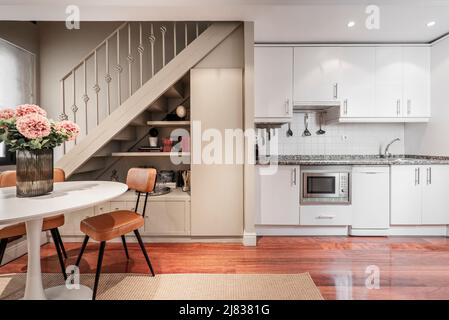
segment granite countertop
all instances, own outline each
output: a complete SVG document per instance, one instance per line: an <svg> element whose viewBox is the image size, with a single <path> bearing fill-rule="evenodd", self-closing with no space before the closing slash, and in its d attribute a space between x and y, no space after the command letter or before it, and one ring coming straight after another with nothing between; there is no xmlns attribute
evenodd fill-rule
<svg viewBox="0 0 449 320"><path fill-rule="evenodd" d="M301 155L278 155L278 165L439 165L437 164L445 165L449 165L449 157L435 156L399 155L393 155L388 158L382 158L378 155ZM269 161L275 161L274 157L269 158L265 157L261 157L257 160L257 164L263 165L264 164L269 164Z"/></svg>

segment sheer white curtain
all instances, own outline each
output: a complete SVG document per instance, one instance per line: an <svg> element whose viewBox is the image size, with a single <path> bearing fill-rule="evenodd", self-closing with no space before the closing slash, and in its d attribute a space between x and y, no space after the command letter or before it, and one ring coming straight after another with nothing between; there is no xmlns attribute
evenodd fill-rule
<svg viewBox="0 0 449 320"><path fill-rule="evenodd" d="M15 107L20 104L35 102L35 55L11 43L0 38L0 109ZM5 149L3 143L0 143L0 159L5 156Z"/></svg>

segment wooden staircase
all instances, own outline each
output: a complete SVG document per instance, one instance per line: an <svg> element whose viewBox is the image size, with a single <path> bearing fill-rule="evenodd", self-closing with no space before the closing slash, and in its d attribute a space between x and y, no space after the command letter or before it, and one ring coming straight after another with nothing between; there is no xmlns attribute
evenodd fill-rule
<svg viewBox="0 0 449 320"><path fill-rule="evenodd" d="M200 34L191 42L181 51L177 52L176 45L174 49L175 54L171 60L167 63L148 80L143 84L142 79L142 71L140 78L142 85L100 122L92 129L87 126L88 121L86 95L84 99L86 106L86 134L75 145L65 149L66 153L57 161L56 166L64 169L68 177L76 174L81 176L85 173L99 171L105 168L112 153L123 151L126 146L140 138L136 135L138 126L145 126L149 117L149 112L156 112L167 113L169 109L168 99L186 99L182 80L190 70L234 31L241 24L237 22L218 22L212 24ZM76 66L84 69L86 73L86 63ZM77 107L74 102L74 117L75 119ZM64 79L62 79L62 88L64 93ZM131 84L129 92L133 92ZM96 70L94 77L98 77ZM176 40L176 28L174 36Z"/></svg>

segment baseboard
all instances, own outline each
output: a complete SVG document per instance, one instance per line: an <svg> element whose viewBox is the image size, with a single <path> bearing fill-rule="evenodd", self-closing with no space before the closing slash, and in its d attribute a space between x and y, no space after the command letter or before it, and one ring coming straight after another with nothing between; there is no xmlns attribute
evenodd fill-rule
<svg viewBox="0 0 449 320"><path fill-rule="evenodd" d="M204 237L176 236L178 237L170 236L148 236L142 235L143 242L148 243L242 243L242 237ZM75 236L65 236L61 235L64 242L82 242L85 235ZM130 235L126 237L127 242L132 243L138 243L134 235ZM110 242L121 242L120 238L110 240Z"/></svg>
<svg viewBox="0 0 449 320"><path fill-rule="evenodd" d="M392 236L448 236L448 226L392 226L389 230L389 235Z"/></svg>
<svg viewBox="0 0 449 320"><path fill-rule="evenodd" d="M26 237L23 237L8 244L4 256L2 260L1 265L3 265L20 257L27 253L27 244ZM41 245L42 245L48 242L48 238L46 233L42 231L41 236Z"/></svg>
<svg viewBox="0 0 449 320"><path fill-rule="evenodd" d="M246 232L245 230L243 237L243 241L242 241L244 246L257 246L257 234L254 232Z"/></svg>
<svg viewBox="0 0 449 320"><path fill-rule="evenodd" d="M260 226L256 226L256 234L259 236L348 236L348 226L329 226L321 227L291 226Z"/></svg>
<svg viewBox="0 0 449 320"><path fill-rule="evenodd" d="M356 229L350 228L349 231L349 235L354 236L388 236L391 234L390 233L389 229Z"/></svg>

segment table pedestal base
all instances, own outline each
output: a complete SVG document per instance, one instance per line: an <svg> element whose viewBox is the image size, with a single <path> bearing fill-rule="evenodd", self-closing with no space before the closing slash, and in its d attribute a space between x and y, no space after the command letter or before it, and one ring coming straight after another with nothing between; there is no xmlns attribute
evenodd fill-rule
<svg viewBox="0 0 449 320"><path fill-rule="evenodd" d="M60 286L52 287L45 290L45 294L47 299L52 300L92 300L93 291L88 286L80 285L79 289L68 289L64 284Z"/></svg>

